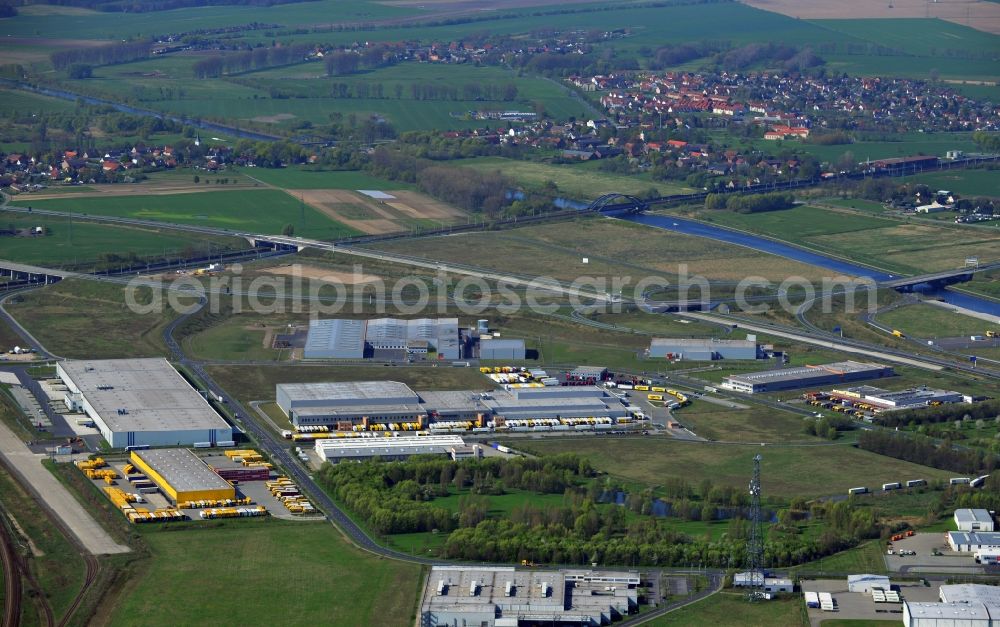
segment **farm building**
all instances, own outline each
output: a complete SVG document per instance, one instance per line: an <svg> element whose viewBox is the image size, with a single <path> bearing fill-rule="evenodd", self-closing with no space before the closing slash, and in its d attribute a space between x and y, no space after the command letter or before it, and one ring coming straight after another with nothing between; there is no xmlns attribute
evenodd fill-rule
<svg viewBox="0 0 1000 627"><path fill-rule="evenodd" d="M480 341L480 359L485 360L523 361L526 357L526 352L524 340L520 339L500 339L483 337Z"/></svg>
<svg viewBox="0 0 1000 627"><path fill-rule="evenodd" d="M235 498L235 488L211 469L205 462L188 449L174 448L149 450L132 451L130 455L132 463L161 489L173 502L231 499Z"/></svg>
<svg viewBox="0 0 1000 627"><path fill-rule="evenodd" d="M221 444L233 442L232 428L190 384L163 358L143 359L71 360L56 363L56 373L68 388L66 399L67 406L84 411L91 418L111 447L193 445L197 443Z"/></svg>
<svg viewBox="0 0 1000 627"><path fill-rule="evenodd" d="M433 435L417 437L371 438L343 438L316 440L315 450L321 460L336 463L343 460L359 461L377 457L385 461L402 460L415 455L449 455L453 460L481 455L481 449L477 447L471 448L471 454L460 436L454 435Z"/></svg>
<svg viewBox="0 0 1000 627"><path fill-rule="evenodd" d="M650 344L648 357L656 359L679 359L697 361L709 361L719 359L753 360L759 358L759 350L755 339L731 340L680 338L653 338Z"/></svg>
<svg viewBox="0 0 1000 627"><path fill-rule="evenodd" d="M883 590L891 590L889 577L882 575L866 574L848 575L848 591L858 593L871 594L872 588L877 588Z"/></svg>
<svg viewBox="0 0 1000 627"><path fill-rule="evenodd" d="M1000 532L951 531L948 534L948 543L953 551L970 553L982 549L1000 549Z"/></svg>
<svg viewBox="0 0 1000 627"><path fill-rule="evenodd" d="M957 509L954 513L954 521L958 530L970 532L975 531L994 532L994 522L992 516L988 510L982 509Z"/></svg>
<svg viewBox="0 0 1000 627"><path fill-rule="evenodd" d="M770 392L808 387L816 387L839 383L893 376L893 367L880 364L850 361L844 361L824 365L787 368L732 375L725 377L721 387L750 394Z"/></svg>
<svg viewBox="0 0 1000 627"><path fill-rule="evenodd" d="M446 360L461 359L462 349L457 318L425 319L406 320L393 318L380 318L368 320L338 319L315 320L311 322L303 355L307 359L358 359L366 357L397 360L416 355L436 354L438 359Z"/></svg>
<svg viewBox="0 0 1000 627"><path fill-rule="evenodd" d="M419 625L423 627L436 627L440 625L473 625L489 627L515 627L522 624L569 625L606 625L637 610L639 577L635 572L600 572L580 570L517 570L512 567L434 566L426 582L421 602Z"/></svg>

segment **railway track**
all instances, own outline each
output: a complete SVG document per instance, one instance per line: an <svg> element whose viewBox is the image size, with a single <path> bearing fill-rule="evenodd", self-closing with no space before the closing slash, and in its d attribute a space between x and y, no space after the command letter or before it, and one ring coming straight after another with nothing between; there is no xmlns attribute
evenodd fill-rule
<svg viewBox="0 0 1000 627"><path fill-rule="evenodd" d="M3 627L13 627L20 625L22 589L21 573L10 533L5 520L0 525L0 557L2 561L5 588L3 621L2 622Z"/></svg>

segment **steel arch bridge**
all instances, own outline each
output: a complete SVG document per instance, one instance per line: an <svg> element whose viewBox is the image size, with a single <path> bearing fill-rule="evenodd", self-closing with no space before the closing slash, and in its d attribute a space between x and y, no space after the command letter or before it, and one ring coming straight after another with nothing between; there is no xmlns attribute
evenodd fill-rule
<svg viewBox="0 0 1000 627"><path fill-rule="evenodd" d="M645 211L648 207L647 202L634 196L615 192L602 195L593 201L587 208L592 211L603 212L615 211L622 213L639 213Z"/></svg>

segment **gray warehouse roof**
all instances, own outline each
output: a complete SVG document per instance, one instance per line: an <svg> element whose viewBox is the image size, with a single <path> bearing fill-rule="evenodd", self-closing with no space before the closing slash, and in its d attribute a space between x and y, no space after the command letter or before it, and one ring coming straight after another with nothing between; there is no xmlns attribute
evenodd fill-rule
<svg viewBox="0 0 1000 627"><path fill-rule="evenodd" d="M954 513L954 518L956 522L969 522L992 523L993 519L989 512L984 509L957 509Z"/></svg>
<svg viewBox="0 0 1000 627"><path fill-rule="evenodd" d="M209 468L201 459L188 449L175 448L169 449L135 450L135 454L151 467L161 476L178 492L223 489L228 489L233 486Z"/></svg>
<svg viewBox="0 0 1000 627"><path fill-rule="evenodd" d="M940 586L939 593L942 602L949 603L965 603L980 602L1000 606L1000 586L993 585L973 584L945 584Z"/></svg>
<svg viewBox="0 0 1000 627"><path fill-rule="evenodd" d="M57 365L111 430L117 432L129 431L142 432L194 430L205 429L231 429L230 425L217 414L203 397L163 358L142 359L72 360L61 362Z"/></svg>
<svg viewBox="0 0 1000 627"><path fill-rule="evenodd" d="M417 400L417 394L406 385L400 382L392 381L356 381L352 382L334 382L278 384L277 388L285 394L293 403L300 402L330 401L336 403L355 400L375 404L386 403L385 399L393 399L403 397L412 397L415 404Z"/></svg>
<svg viewBox="0 0 1000 627"><path fill-rule="evenodd" d="M991 608L995 614L1000 608L996 607L989 608L981 602L967 603L906 602L904 601L910 616L919 619L932 619L952 621L985 621L984 624L990 624Z"/></svg>
<svg viewBox="0 0 1000 627"><path fill-rule="evenodd" d="M835 374L851 374L886 368L883 364L858 362L850 361L838 362L815 366L805 366L731 375L728 379L750 383L765 383L783 381L791 381Z"/></svg>
<svg viewBox="0 0 1000 627"><path fill-rule="evenodd" d="M656 346L679 346L700 347L723 346L752 348L756 348L757 344L756 341L741 339L725 339L721 340L717 339L689 338L653 338L651 341L651 347Z"/></svg>
<svg viewBox="0 0 1000 627"><path fill-rule="evenodd" d="M326 320L314 320L310 322L304 353L305 357L324 357L329 356L345 358L361 358L364 354L364 348L366 321L351 319L328 319Z"/></svg>

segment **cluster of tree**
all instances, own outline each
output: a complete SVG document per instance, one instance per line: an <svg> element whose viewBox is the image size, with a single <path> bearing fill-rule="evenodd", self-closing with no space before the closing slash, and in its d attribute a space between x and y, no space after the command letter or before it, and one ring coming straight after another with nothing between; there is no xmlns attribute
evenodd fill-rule
<svg viewBox="0 0 1000 627"><path fill-rule="evenodd" d="M775 193L744 195L707 194L705 202L705 209L726 209L744 214L780 210L793 207L795 201L794 194L790 193L774 192Z"/></svg>
<svg viewBox="0 0 1000 627"><path fill-rule="evenodd" d="M818 133L814 133L804 140L804 143L816 145L838 145L849 144L853 141L850 135L843 131L833 131L835 132Z"/></svg>
<svg viewBox="0 0 1000 627"><path fill-rule="evenodd" d="M218 77L224 74L231 74L297 63L305 61L308 53L313 49L312 45L304 43L294 43L289 45L262 47L237 52L217 53L200 60L192 65L192 70L196 78L211 78Z"/></svg>
<svg viewBox="0 0 1000 627"><path fill-rule="evenodd" d="M392 97L399 99L406 97L415 100L480 101L486 100L512 102L518 98L518 88L512 83L501 85L470 83L459 85L440 85L411 83L407 91L401 83L394 83L392 87ZM329 93L331 97L342 99L386 99L390 97L390 93L382 83L361 82L351 83L333 82L330 87Z"/></svg>
<svg viewBox="0 0 1000 627"><path fill-rule="evenodd" d="M771 43L751 43L744 46L726 51L717 55L717 62L722 68L729 71L745 69L761 63L768 62L781 61L787 70L801 71L810 68L822 65L826 62L813 52L811 48L807 48L800 50L791 45Z"/></svg>
<svg viewBox="0 0 1000 627"><path fill-rule="evenodd" d="M54 68L59 71L67 69L74 64L107 65L125 63L148 58L151 53L151 43L147 41L131 41L97 46L59 50L50 54L50 60Z"/></svg>
<svg viewBox="0 0 1000 627"><path fill-rule="evenodd" d="M653 51L649 51L644 55L648 60L649 70L660 70L679 65L701 58L716 54L731 47L730 42L701 41L697 42L670 44L665 45Z"/></svg>
<svg viewBox="0 0 1000 627"><path fill-rule="evenodd" d="M371 46L358 51L346 50L335 51L325 55L324 62L327 76L334 76L351 74L363 70L371 70L391 65L398 61L398 57L392 50L385 46Z"/></svg>
<svg viewBox="0 0 1000 627"><path fill-rule="evenodd" d="M359 464L324 465L318 476L320 484L366 521L379 533L404 533L436 530L449 531L460 526L475 526L486 518L489 502L474 496L503 494L506 490L517 489L543 494L563 492L577 481L594 473L588 462L569 454L543 459L512 458L492 458L454 462L445 459L416 457L402 463L385 463L375 460ZM432 504L435 498L449 495L453 488L460 490L468 489L473 497L460 499L458 516L454 516L448 508Z"/></svg>
<svg viewBox="0 0 1000 627"><path fill-rule="evenodd" d="M988 152L1000 152L1000 133L991 133L987 131L977 131L973 133L972 138L979 148Z"/></svg>
<svg viewBox="0 0 1000 627"><path fill-rule="evenodd" d="M973 449L957 450L948 439L936 444L933 439L917 435L910 436L895 432L875 430L861 432L858 439L858 446L865 450L907 461L950 471L972 474L983 474L991 472L998 467L998 459L995 454Z"/></svg>
<svg viewBox="0 0 1000 627"><path fill-rule="evenodd" d="M424 159L419 159L395 148L379 147L372 154L368 167L372 174L393 180L416 183L424 193L472 212L495 216L512 200L509 192L514 188L514 183L499 172L483 172L467 168L442 167Z"/></svg>
<svg viewBox="0 0 1000 627"><path fill-rule="evenodd" d="M831 440L837 439L839 432L853 429L853 424L850 419L842 416L831 416L817 419L805 421L803 431L807 434Z"/></svg>
<svg viewBox="0 0 1000 627"><path fill-rule="evenodd" d="M139 13L172 10L193 7L233 5L252 6L270 6L282 4L311 1L313 0L49 0L49 4L68 6L82 7L104 12Z"/></svg>
<svg viewBox="0 0 1000 627"><path fill-rule="evenodd" d="M970 420L991 419L1000 415L1000 400L994 399L969 405L965 404L950 404L920 409L906 410L884 414L879 417L880 424L892 428L903 426L914 426L922 424L946 422L963 418L969 416Z"/></svg>
<svg viewBox="0 0 1000 627"><path fill-rule="evenodd" d="M591 498L567 495L567 505L543 508L526 504L517 508L505 519L487 518L475 525L460 527L449 535L444 548L444 556L453 559L514 562L526 560L555 563L585 563L594 562L632 566L644 565L675 566L698 564L713 567L732 567L744 564L748 524L741 518L730 519L725 536L718 540L696 539L659 524L650 517L635 518L629 523L622 507L599 507ZM882 530L875 513L869 508L856 508L849 502L814 504L810 513L814 519L823 521L824 531L817 537L807 538L791 529L792 533L772 535L765 544L765 564L776 567L804 563L852 546L864 539L878 537ZM795 519L794 511L782 518L790 523Z"/></svg>

